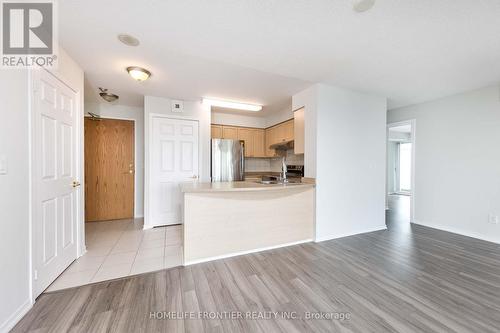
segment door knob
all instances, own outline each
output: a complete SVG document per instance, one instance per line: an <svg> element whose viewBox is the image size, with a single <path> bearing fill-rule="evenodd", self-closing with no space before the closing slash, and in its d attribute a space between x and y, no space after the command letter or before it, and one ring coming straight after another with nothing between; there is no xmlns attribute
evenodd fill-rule
<svg viewBox="0 0 500 333"><path fill-rule="evenodd" d="M197 175L193 175L193 176L189 178L196 179L199 177Z"/></svg>
<svg viewBox="0 0 500 333"><path fill-rule="evenodd" d="M73 181L72 186L74 188L79 187L81 185L80 182L76 181Z"/></svg>

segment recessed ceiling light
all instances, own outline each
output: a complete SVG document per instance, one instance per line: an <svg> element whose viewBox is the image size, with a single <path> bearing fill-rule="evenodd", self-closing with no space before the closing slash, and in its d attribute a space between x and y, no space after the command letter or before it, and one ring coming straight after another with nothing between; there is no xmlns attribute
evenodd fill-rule
<svg viewBox="0 0 500 333"><path fill-rule="evenodd" d="M353 10L357 12L363 12L367 11L373 7L375 3L375 0L353 0Z"/></svg>
<svg viewBox="0 0 500 333"><path fill-rule="evenodd" d="M257 105L244 103L235 102L220 100L205 98L203 98L203 103L212 106L234 109L250 111L259 111L263 110L261 105Z"/></svg>
<svg viewBox="0 0 500 333"><path fill-rule="evenodd" d="M131 66L126 68L127 71L131 77L138 81L144 81L148 79L151 75L151 72L143 68L135 66Z"/></svg>
<svg viewBox="0 0 500 333"><path fill-rule="evenodd" d="M126 34L120 34L119 36L118 34L118 39L124 44L128 46L138 46L140 43L138 39L130 35Z"/></svg>

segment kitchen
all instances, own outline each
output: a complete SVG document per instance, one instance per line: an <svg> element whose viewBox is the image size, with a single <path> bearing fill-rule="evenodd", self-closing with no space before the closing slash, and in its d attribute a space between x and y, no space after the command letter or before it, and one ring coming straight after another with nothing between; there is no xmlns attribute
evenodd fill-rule
<svg viewBox="0 0 500 333"><path fill-rule="evenodd" d="M304 107L293 112L287 111L283 113L282 118L289 118L266 127L241 126L246 124L251 125L247 116L230 115L231 121L224 121L226 117L212 110L211 139L211 182L192 182L181 184L183 195L183 227L184 261L185 265L312 241L314 232L314 210L315 184L314 179L304 177ZM275 213L279 207L279 214Z"/></svg>

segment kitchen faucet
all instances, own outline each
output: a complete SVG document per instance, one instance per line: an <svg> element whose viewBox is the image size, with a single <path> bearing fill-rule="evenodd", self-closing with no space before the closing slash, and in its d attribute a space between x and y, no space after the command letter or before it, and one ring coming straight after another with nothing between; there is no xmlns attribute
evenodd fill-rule
<svg viewBox="0 0 500 333"><path fill-rule="evenodd" d="M288 180L287 179L287 168L285 160L285 157L283 157L282 160L282 180L285 184Z"/></svg>

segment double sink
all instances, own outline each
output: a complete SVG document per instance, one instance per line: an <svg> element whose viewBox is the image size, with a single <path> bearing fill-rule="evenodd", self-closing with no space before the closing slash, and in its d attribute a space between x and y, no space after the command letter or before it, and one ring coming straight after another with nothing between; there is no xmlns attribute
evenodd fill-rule
<svg viewBox="0 0 500 333"><path fill-rule="evenodd" d="M276 176L262 176L261 180L256 181L256 183L270 185L280 185L278 184L285 185L297 185L301 184L301 178L291 178L283 179L282 177Z"/></svg>

